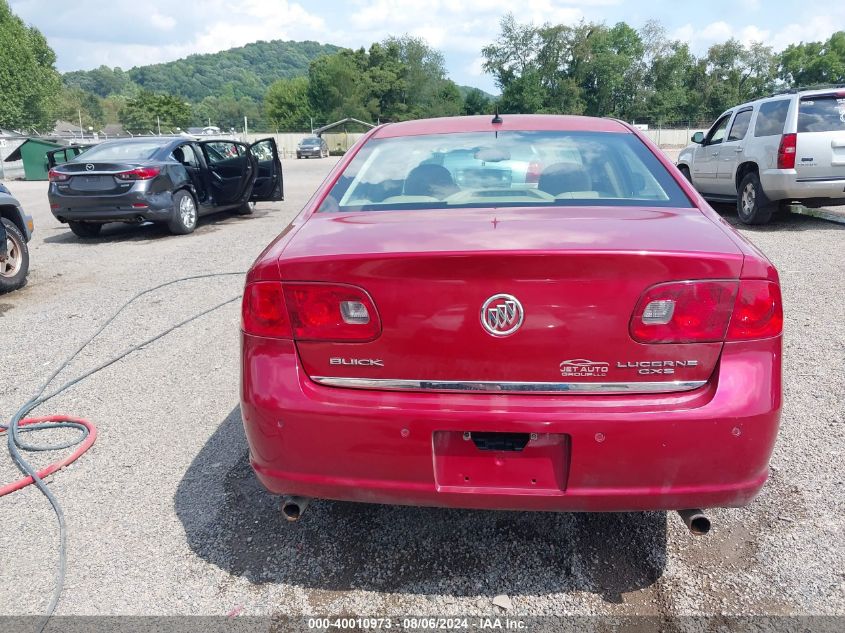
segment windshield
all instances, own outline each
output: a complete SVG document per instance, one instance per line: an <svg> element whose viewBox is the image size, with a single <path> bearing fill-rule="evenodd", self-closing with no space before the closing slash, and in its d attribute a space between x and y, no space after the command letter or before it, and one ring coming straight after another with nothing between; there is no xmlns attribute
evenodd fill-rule
<svg viewBox="0 0 845 633"><path fill-rule="evenodd" d="M321 142L320 139L314 138L312 139L305 139L300 142L301 146L315 146L320 145Z"/></svg>
<svg viewBox="0 0 845 633"><path fill-rule="evenodd" d="M85 151L83 156L76 162L107 161L146 160L151 158L162 146L162 142L131 142L129 143L111 143L94 146Z"/></svg>
<svg viewBox="0 0 845 633"><path fill-rule="evenodd" d="M641 141L632 134L593 132L529 132L486 132L426 135L371 140L359 151L322 203L319 211L343 211L489 207L598 205L607 206L692 206L671 175Z"/></svg>

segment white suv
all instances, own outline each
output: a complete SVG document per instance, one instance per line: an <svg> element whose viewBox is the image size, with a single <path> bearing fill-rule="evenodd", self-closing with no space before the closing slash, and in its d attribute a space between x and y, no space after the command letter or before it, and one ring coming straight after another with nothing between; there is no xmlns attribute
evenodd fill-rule
<svg viewBox="0 0 845 633"><path fill-rule="evenodd" d="M777 205L798 202L809 207L845 204L845 87L804 90L780 94L737 106L722 114L706 133L698 132L692 137L693 144L680 151L678 167L704 197L711 201L736 202L740 221L747 224L762 224L768 222Z"/></svg>

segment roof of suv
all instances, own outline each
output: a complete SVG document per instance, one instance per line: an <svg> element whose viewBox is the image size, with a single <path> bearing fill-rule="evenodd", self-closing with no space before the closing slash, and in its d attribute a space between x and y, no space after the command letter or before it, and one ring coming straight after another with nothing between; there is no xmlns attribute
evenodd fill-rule
<svg viewBox="0 0 845 633"><path fill-rule="evenodd" d="M780 92L736 105L726 111L753 105L771 100L784 99L795 97L813 96L822 95L835 95L845 97L845 86L832 86L825 88L817 88Z"/></svg>

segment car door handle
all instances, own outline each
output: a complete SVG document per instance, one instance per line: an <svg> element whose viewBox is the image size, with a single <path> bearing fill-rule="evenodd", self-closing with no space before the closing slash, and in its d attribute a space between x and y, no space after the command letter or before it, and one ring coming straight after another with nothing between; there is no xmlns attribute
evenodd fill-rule
<svg viewBox="0 0 845 633"><path fill-rule="evenodd" d="M718 151L714 151L713 153L712 151L712 156L716 157L717 155L718 157L719 153Z"/></svg>
<svg viewBox="0 0 845 633"><path fill-rule="evenodd" d="M734 151L737 153L739 153L743 151L743 147L736 147Z"/></svg>

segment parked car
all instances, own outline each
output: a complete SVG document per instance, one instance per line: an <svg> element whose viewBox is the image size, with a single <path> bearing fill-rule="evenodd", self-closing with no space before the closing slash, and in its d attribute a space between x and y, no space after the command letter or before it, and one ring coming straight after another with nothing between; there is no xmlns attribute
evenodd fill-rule
<svg viewBox="0 0 845 633"><path fill-rule="evenodd" d="M286 496L282 510L297 519L309 497L381 503L476 508L578 511L680 510L748 504L766 480L781 409L781 298L777 271L763 254L732 230L651 142L628 124L605 119L542 115L505 115L501 124L479 116L384 124L361 139L291 224L266 249L248 272L242 307L242 411L253 469L268 491ZM436 155L483 147L498 159L476 167L499 172L510 156L525 156L528 143L555 162L543 164L535 189L499 178L474 178L463 188L445 165L429 164Z"/></svg>
<svg viewBox="0 0 845 633"><path fill-rule="evenodd" d="M147 221L166 223L172 233L190 234L196 227L199 216L225 210L235 210L243 214L252 213L255 201L283 200L283 177L276 144L271 137L249 145L231 140L196 140L183 137L169 138L154 137L107 141L88 149L80 155L49 170L49 198L52 214L80 237L95 237L104 224L110 222L140 223Z"/></svg>
<svg viewBox="0 0 845 633"><path fill-rule="evenodd" d="M20 288L25 284L29 269L29 255L28 246L34 227L33 218L26 213L17 199L13 197L7 187L0 182L0 294Z"/></svg>
<svg viewBox="0 0 845 633"><path fill-rule="evenodd" d="M747 224L766 224L777 207L796 202L809 207L845 204L845 87L839 87L783 93L737 106L723 113L706 133L698 132L692 137L693 144L679 154L678 167L704 197L711 201L736 202L739 220Z"/></svg>
<svg viewBox="0 0 845 633"><path fill-rule="evenodd" d="M303 139L298 143L296 151L297 159L312 157L323 158L328 157L330 153L327 142L322 137L308 137Z"/></svg>

